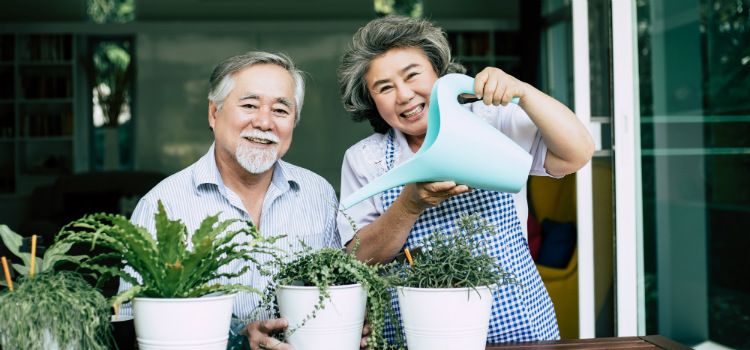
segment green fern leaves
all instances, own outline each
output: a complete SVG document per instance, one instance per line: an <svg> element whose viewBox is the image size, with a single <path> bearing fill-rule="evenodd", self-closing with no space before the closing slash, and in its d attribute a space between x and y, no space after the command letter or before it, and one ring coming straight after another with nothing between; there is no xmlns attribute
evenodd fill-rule
<svg viewBox="0 0 750 350"><path fill-rule="evenodd" d="M114 256L110 253L94 256L83 260L80 265L101 274L100 280L115 276L131 283L135 287L121 292L112 298L116 307L134 297L175 298L198 297L209 293L242 291L260 293L255 288L239 285L222 285L211 282L221 277L236 277L248 271L256 260L254 254L269 254L275 256L278 249L270 246L280 237L264 238L251 221L234 219L219 222L219 214L207 217L193 234L189 235L185 226L180 220L169 220L162 204L159 200L158 211L155 215L156 229L156 241L146 229L133 224L123 216L102 213L88 215L65 226L57 236L58 244L83 243L104 246L116 252L123 263L132 267L141 276L141 283L118 267L104 265L101 261ZM220 268L236 260L247 263L241 271L230 273L219 273ZM239 222L246 226L237 230L228 230L230 226ZM238 234L247 236L241 243L231 242Z"/></svg>

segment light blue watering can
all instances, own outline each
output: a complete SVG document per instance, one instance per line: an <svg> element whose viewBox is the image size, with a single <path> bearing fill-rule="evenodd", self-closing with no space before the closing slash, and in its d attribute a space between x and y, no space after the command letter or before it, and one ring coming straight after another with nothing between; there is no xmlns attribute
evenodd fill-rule
<svg viewBox="0 0 750 350"><path fill-rule="evenodd" d="M342 200L341 205L345 209L386 190L406 184L418 182L452 181L474 188L504 192L518 193L526 183L532 163L532 156L508 137L482 119L460 105L457 100L458 95L464 93L474 94L474 78L460 74L448 74L437 80L432 88L428 118L428 125L424 141L418 152L408 160L379 177ZM515 97L513 102L518 103Z"/></svg>

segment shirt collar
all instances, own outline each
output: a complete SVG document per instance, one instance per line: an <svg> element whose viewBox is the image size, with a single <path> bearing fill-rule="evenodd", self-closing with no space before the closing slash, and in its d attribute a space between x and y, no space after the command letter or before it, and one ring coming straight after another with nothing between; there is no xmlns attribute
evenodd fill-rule
<svg viewBox="0 0 750 350"><path fill-rule="evenodd" d="M291 165L282 160L278 160L274 165L274 170L271 183L282 191L285 191L291 189L297 191L300 187L300 182L296 175L296 173L291 169Z"/></svg>

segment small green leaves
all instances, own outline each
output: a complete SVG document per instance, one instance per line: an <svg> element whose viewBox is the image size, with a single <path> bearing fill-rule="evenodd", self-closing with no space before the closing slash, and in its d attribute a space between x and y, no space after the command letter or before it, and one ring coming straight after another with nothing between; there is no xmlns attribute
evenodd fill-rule
<svg viewBox="0 0 750 350"><path fill-rule="evenodd" d="M106 299L77 273L67 271L36 273L33 278L28 276L19 276L13 292L6 291L0 294L0 345L6 349L49 349L50 345L47 341L50 333L56 337L58 349L81 349L102 350L109 349L111 337L109 317L110 313Z"/></svg>
<svg viewBox="0 0 750 350"><path fill-rule="evenodd" d="M315 251L303 243L304 250L290 256L283 260L276 261L277 272L267 287L265 293L264 307L278 317L278 308L275 302L277 287L283 285L299 285L316 286L320 293L320 299L299 327L316 316L318 310L322 308L326 299L331 298L328 291L330 286L354 284L361 283L367 294L367 316L371 329L371 335L368 339L368 345L380 350L389 347L383 335L386 314L393 316L393 311L390 307L391 295L385 280L379 276L379 272L382 267L378 265L370 266L356 259L355 253L347 253L343 250L338 248L325 248ZM298 329L291 329L290 334Z"/></svg>
<svg viewBox="0 0 750 350"><path fill-rule="evenodd" d="M504 271L495 258L489 255L489 239L496 234L494 227L477 214L470 215L463 213L455 223L455 231L446 233L438 227L422 241L424 247L423 254L415 257L413 265L402 264L395 267L387 278L392 285L399 286L430 288L449 288L487 286L510 284L520 285L513 274Z"/></svg>

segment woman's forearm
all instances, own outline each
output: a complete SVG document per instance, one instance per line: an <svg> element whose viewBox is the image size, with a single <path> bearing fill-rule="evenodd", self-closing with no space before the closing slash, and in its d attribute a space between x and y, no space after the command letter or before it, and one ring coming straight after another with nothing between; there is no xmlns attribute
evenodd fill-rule
<svg viewBox="0 0 750 350"><path fill-rule="evenodd" d="M356 237L359 237L360 244L356 254L357 259L374 264L378 263L383 264L390 262L401 250L412 228L423 211L409 206L405 203L404 196L399 196L394 202L382 215L372 222L358 231L353 239L347 243L347 251L351 252L355 243Z"/></svg>
<svg viewBox="0 0 750 350"><path fill-rule="evenodd" d="M594 143L589 131L580 121L572 111L560 102L538 90L529 84L525 84L526 95L519 103L540 131L543 139L548 149L548 153L545 162L545 168L550 175L566 175L581 169L591 158L594 151Z"/></svg>

